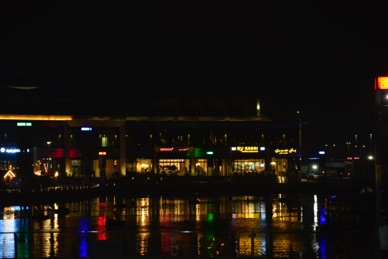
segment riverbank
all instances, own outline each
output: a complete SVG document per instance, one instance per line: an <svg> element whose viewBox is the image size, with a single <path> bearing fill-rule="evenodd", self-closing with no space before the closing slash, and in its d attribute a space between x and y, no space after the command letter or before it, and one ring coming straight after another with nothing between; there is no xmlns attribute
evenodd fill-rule
<svg viewBox="0 0 388 259"><path fill-rule="evenodd" d="M143 182L138 182L118 180L119 181L108 181L90 184L57 185L52 187L29 190L21 190L17 189L0 191L0 203L3 205L11 205L24 203L28 204L32 202L41 201L46 201L66 199L81 199L103 195L123 195L127 196L162 195L166 195L170 194L175 195L207 194L212 195L258 195L280 193L323 194L327 195L347 193L355 193L359 192L365 187L362 182L347 181L327 182L298 182L278 183L271 181L186 181L181 181Z"/></svg>
<svg viewBox="0 0 388 259"><path fill-rule="evenodd" d="M106 192L133 194L185 194L198 193L224 195L256 195L276 193L303 193L326 194L352 193L361 191L363 187L359 184L347 182L340 183L308 183L304 182L290 183L271 183L249 182L233 182L211 183L195 183L181 182L179 183L140 184L133 184L119 185L114 188L106 188Z"/></svg>

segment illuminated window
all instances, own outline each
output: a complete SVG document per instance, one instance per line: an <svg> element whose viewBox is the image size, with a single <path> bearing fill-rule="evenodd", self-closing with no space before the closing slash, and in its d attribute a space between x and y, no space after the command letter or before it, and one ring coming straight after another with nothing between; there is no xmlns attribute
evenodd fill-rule
<svg viewBox="0 0 388 259"><path fill-rule="evenodd" d="M103 147L107 147L108 145L108 138L106 136L102 136L101 139L101 146Z"/></svg>

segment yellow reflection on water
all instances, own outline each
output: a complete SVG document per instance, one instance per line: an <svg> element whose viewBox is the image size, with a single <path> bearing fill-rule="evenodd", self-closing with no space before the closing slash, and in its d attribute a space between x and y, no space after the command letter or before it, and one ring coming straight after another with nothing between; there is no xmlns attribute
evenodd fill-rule
<svg viewBox="0 0 388 259"><path fill-rule="evenodd" d="M140 198L138 202L140 209L140 213L141 214L137 215L137 222L139 226L148 226L150 222L149 213L149 198Z"/></svg>
<svg viewBox="0 0 388 259"><path fill-rule="evenodd" d="M138 249L138 254L141 256L146 256L150 250L150 243L149 245L150 233L148 232L139 232L139 233L136 238L136 246Z"/></svg>

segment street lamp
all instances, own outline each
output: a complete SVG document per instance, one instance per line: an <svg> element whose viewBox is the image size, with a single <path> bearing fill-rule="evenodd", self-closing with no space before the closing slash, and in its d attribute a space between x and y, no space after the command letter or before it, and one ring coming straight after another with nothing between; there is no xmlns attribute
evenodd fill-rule
<svg viewBox="0 0 388 259"><path fill-rule="evenodd" d="M46 142L48 146L46 154L47 157L51 159L51 147L52 141L48 141Z"/></svg>

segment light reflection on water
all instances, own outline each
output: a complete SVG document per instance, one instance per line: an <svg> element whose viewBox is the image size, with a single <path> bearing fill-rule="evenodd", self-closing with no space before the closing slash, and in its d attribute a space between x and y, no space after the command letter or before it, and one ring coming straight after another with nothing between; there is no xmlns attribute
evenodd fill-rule
<svg viewBox="0 0 388 259"><path fill-rule="evenodd" d="M316 195L308 195L232 196L198 196L192 197L171 197L167 196L151 197L97 197L93 199L60 204L46 204L37 206L50 217L47 219L31 219L31 213L37 210L35 204L25 208L16 207L4 208L3 218L0 222L0 257L5 258L70 257L86 258L95 255L103 256L103 254L132 256L136 255L169 256L190 256L211 257L219 255L252 256L266 255L275 257L287 256L291 249L301 257L307 251L313 254L313 258L329 258L329 246L334 242L327 236L316 237L316 227L322 222L323 198ZM115 227L107 227L106 223L117 216L126 225ZM65 214L58 208L66 208ZM15 236L17 241L15 246Z"/></svg>

